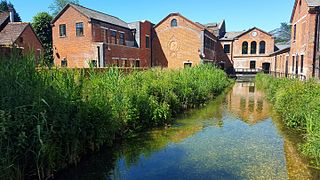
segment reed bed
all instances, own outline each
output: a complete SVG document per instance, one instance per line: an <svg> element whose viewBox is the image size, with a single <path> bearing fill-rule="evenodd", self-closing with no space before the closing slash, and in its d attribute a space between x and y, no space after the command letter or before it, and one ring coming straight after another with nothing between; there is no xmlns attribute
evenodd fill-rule
<svg viewBox="0 0 320 180"><path fill-rule="evenodd" d="M258 87L263 89L266 91L268 99L273 103L275 109L282 118L284 122L287 126L291 128L300 130L306 136L305 143L301 145L301 149L304 154L313 159L313 163L316 167L320 167L320 84L314 80L311 80L304 82L298 80L282 78L278 79L267 75L260 74L256 79Z"/></svg>
<svg viewBox="0 0 320 180"><path fill-rule="evenodd" d="M134 71L129 74L125 74L118 70L112 68L105 72L98 72L93 69L89 70L73 69L46 69L36 68L34 56L21 57L13 55L13 57L0 59L0 179L44 179L53 175L58 171L73 164L77 164L84 155L98 150L103 145L111 146L115 139L129 136L139 131L144 131L150 128L170 124L175 116L190 108L201 106L219 94L232 83L224 72L211 66L201 66L180 70L154 69L143 71Z"/></svg>

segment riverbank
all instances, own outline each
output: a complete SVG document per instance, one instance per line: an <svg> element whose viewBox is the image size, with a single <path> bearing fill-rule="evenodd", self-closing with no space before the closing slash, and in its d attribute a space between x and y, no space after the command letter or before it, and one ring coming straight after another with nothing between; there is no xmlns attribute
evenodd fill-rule
<svg viewBox="0 0 320 180"><path fill-rule="evenodd" d="M127 75L116 69L112 69L104 73L98 73L93 70L88 73L83 70L56 69L48 70L36 70L33 57L26 57L22 59L15 57L5 59L0 61L0 154L0 179L7 179L44 178L52 175L59 170L76 163L86 154L98 150L103 145L112 145L114 140L149 128L168 125L172 122L172 118L188 109L203 105L208 101L221 93L232 83L222 71L209 66L202 66L180 70L153 69L141 72L133 72Z"/></svg>
<svg viewBox="0 0 320 180"><path fill-rule="evenodd" d="M319 119L320 115L320 84L312 80L306 82L302 82L298 80L282 79L274 78L270 76L261 74L256 77L256 82L259 88L263 89L266 93L268 98L273 104L274 108L281 117L286 125L291 128L300 130L305 136L305 143L301 145L301 149L304 154L309 157L313 159L313 165L319 168L320 166L320 123Z"/></svg>

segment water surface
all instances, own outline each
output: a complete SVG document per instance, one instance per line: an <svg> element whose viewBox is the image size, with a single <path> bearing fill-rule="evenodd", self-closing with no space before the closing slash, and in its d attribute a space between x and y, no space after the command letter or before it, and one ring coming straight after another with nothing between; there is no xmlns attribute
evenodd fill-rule
<svg viewBox="0 0 320 180"><path fill-rule="evenodd" d="M138 135L110 148L106 148L100 153L84 160L78 166L60 174L56 179L135 179L139 180L144 179L217 179L320 179L319 172L308 167L308 161L299 154L297 143L302 142L302 137L298 136L296 132L292 132L284 127L279 119L272 112L271 107L265 99L264 95L256 89L253 83L237 83L229 92L220 96L203 108L191 111L178 118L172 127L152 130Z"/></svg>

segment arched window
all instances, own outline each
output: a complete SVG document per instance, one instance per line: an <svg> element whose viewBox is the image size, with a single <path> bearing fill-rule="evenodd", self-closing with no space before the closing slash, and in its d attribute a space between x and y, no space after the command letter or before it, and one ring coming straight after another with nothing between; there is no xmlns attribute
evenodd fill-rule
<svg viewBox="0 0 320 180"><path fill-rule="evenodd" d="M171 22L171 27L177 27L178 24L176 19L173 19Z"/></svg>
<svg viewBox="0 0 320 180"><path fill-rule="evenodd" d="M251 41L251 52L250 53L252 54L256 54L257 50L257 44L254 40L252 43Z"/></svg>
<svg viewBox="0 0 320 180"><path fill-rule="evenodd" d="M246 41L242 43L242 54L248 54L248 41L247 43Z"/></svg>
<svg viewBox="0 0 320 180"><path fill-rule="evenodd" d="M261 41L259 44L259 54L265 54L266 46L266 42L265 41Z"/></svg>

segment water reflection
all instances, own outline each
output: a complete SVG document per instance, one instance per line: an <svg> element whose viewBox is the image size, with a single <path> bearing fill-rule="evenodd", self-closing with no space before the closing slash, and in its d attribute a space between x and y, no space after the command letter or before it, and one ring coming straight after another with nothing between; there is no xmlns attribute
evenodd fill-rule
<svg viewBox="0 0 320 180"><path fill-rule="evenodd" d="M261 92L257 91L253 83L238 83L229 92L219 97L204 108L191 111L179 118L171 128L163 129L157 129L141 134L136 137L126 140L112 148L107 148L102 152L82 162L79 166L61 174L57 179L146 179L289 179L319 179L319 172L309 168L306 160L301 157L297 149L297 140L302 139L282 125L280 120L271 113L271 109Z"/></svg>
<svg viewBox="0 0 320 180"><path fill-rule="evenodd" d="M237 83L233 88L228 95L226 100L228 109L233 115L246 122L252 125L262 121L270 117L270 109L269 105L266 101L263 93L259 91L256 90L255 85L254 83Z"/></svg>

